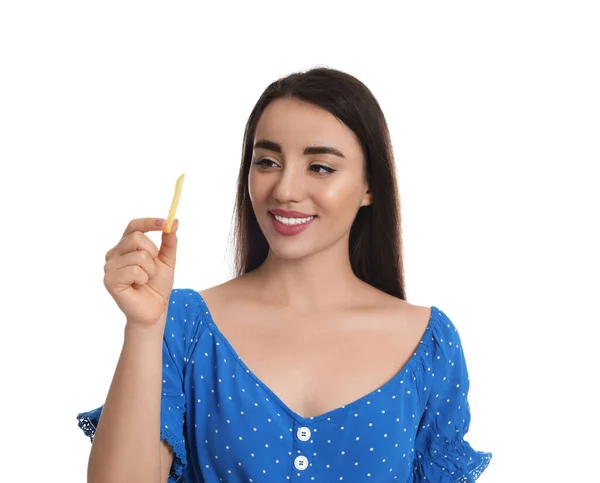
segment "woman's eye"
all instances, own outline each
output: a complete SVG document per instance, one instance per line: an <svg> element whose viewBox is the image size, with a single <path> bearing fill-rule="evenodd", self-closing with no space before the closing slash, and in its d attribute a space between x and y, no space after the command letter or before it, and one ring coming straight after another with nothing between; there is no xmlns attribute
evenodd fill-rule
<svg viewBox="0 0 600 483"><path fill-rule="evenodd" d="M273 165L277 166L275 162L274 161L267 158L262 158L254 162L256 165L267 168L269 167L273 167Z"/></svg>
<svg viewBox="0 0 600 483"><path fill-rule="evenodd" d="M335 169L331 168L327 166L316 164L312 164L309 169L318 174L326 174L335 172Z"/></svg>

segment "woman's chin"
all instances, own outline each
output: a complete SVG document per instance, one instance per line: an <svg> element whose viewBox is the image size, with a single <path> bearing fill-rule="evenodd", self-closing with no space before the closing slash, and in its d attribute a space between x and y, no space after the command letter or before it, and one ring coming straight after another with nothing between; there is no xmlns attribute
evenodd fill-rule
<svg viewBox="0 0 600 483"><path fill-rule="evenodd" d="M270 255L277 259L290 261L302 259L317 252L314 247L310 247L307 243L295 243L290 240L276 240L278 241L269 240Z"/></svg>

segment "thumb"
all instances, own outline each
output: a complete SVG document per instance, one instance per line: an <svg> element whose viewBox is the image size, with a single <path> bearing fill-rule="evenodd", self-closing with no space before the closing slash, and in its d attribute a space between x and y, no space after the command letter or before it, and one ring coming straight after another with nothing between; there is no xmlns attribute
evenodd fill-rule
<svg viewBox="0 0 600 483"><path fill-rule="evenodd" d="M177 232L179 224L179 221L176 219L173 224L172 230L169 234L162 232L162 238L161 245L159 251L158 258L164 263L174 270L175 266L177 246L178 242L177 236Z"/></svg>

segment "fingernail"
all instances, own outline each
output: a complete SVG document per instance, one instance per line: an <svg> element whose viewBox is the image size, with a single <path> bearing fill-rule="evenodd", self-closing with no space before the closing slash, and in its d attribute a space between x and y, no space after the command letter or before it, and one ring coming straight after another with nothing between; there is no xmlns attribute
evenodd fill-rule
<svg viewBox="0 0 600 483"><path fill-rule="evenodd" d="M177 230L179 225L179 221L177 220L175 220L173 226L173 231L176 231Z"/></svg>
<svg viewBox="0 0 600 483"><path fill-rule="evenodd" d="M164 224L166 220L161 218L155 220L155 225L158 227L162 227Z"/></svg>

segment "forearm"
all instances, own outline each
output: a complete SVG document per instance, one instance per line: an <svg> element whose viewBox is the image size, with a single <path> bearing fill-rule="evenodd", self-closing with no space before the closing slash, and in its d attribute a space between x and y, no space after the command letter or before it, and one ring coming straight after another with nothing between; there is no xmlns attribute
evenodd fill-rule
<svg viewBox="0 0 600 483"><path fill-rule="evenodd" d="M88 468L88 483L115 483L128 482L160 483L160 409L162 377L162 349L164 326L164 318L154 326L147 328L136 328L126 324L124 343L114 376L99 421L91 451Z"/></svg>

